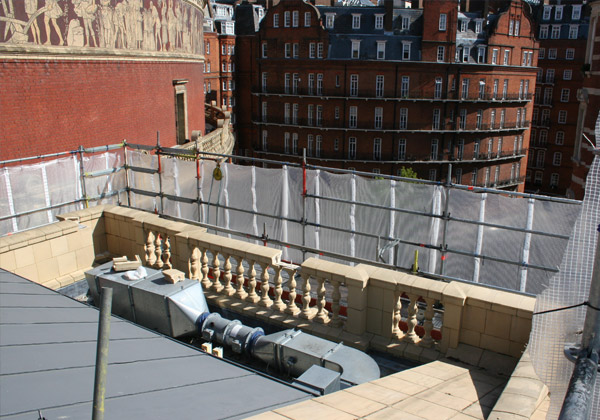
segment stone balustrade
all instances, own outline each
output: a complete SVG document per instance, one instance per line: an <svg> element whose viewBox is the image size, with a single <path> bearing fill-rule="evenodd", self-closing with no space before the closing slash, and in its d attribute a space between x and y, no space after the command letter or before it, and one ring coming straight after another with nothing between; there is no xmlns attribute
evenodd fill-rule
<svg viewBox="0 0 600 420"><path fill-rule="evenodd" d="M476 365L489 350L518 360L528 340L535 298L458 282L445 282L363 264L352 266L310 257L299 266L283 263L280 250L208 233L204 228L185 223L166 220L152 213L116 206L100 206L60 216L62 221L54 225L0 239L0 267L55 288L64 286L63 282L48 283L48 279L40 277L40 270L23 269L17 243L29 244L35 232L65 226L67 236L76 233L87 237L89 256L74 268L91 266L94 261L109 256L143 257L145 265L155 268L176 268L202 283L210 303L287 328L301 328L319 336L365 349L370 348L422 361L430 361L449 354ZM27 261L28 266L38 261Z"/></svg>

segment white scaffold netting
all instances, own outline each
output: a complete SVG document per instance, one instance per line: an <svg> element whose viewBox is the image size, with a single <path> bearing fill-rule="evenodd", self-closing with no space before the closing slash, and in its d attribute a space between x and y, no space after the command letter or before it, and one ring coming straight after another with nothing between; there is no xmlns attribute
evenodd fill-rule
<svg viewBox="0 0 600 420"><path fill-rule="evenodd" d="M597 229L600 224L600 158L595 156L586 181L585 196L580 217L576 222L560 266L560 272L551 279L549 287L537 297L535 312L539 312L576 305L587 301L592 277L595 251L597 245ZM550 391L551 401L547 419L554 419L558 417L574 367L573 363L566 358L564 351L566 343L581 344L581 337L587 306L580 306L575 308L542 314L534 316L529 348L535 369L541 380L546 383ZM593 394L591 418L596 419L600 418L600 376L597 375ZM596 147L600 147L600 113L595 127Z"/></svg>

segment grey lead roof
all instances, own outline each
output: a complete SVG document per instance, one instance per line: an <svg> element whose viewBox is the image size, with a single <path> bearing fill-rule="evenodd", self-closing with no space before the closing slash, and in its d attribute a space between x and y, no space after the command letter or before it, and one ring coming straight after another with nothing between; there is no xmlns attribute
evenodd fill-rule
<svg viewBox="0 0 600 420"><path fill-rule="evenodd" d="M78 419L91 418L98 314L97 310L13 274L0 269L0 418L36 420L40 408L47 419ZM191 418L214 419L229 419L244 418L280 406L304 400L312 396L299 390L223 360L215 358L183 344L113 316L111 322L105 415L105 419L183 419Z"/></svg>

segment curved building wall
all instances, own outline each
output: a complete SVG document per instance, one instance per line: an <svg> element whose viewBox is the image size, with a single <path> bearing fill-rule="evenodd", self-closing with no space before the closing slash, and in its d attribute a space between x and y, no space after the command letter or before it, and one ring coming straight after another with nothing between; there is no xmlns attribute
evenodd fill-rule
<svg viewBox="0 0 600 420"><path fill-rule="evenodd" d="M82 144L87 147L119 142L125 139L133 143L156 144L156 133L160 131L161 145L170 146L190 138L193 130L204 130L203 55L202 11L200 0L1 0L0 5L0 107L0 160L71 150Z"/></svg>

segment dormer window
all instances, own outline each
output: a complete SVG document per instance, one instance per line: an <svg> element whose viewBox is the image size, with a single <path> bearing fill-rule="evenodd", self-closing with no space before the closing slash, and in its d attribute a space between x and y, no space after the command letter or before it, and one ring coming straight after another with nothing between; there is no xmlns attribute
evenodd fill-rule
<svg viewBox="0 0 600 420"><path fill-rule="evenodd" d="M581 18L581 14L582 6L580 5L573 5L572 8L572 20L578 20Z"/></svg>
<svg viewBox="0 0 600 420"><path fill-rule="evenodd" d="M464 19L463 18L460 22L460 31L462 32L466 32L468 27L468 20Z"/></svg>
<svg viewBox="0 0 600 420"><path fill-rule="evenodd" d="M358 59L360 55L360 40L352 40L351 54L351 58L354 59Z"/></svg>
<svg viewBox="0 0 600 420"><path fill-rule="evenodd" d="M559 5L555 6L555 20L559 21L562 20L563 16L563 11L564 5Z"/></svg>
<svg viewBox="0 0 600 420"><path fill-rule="evenodd" d="M549 20L551 16L551 12L552 6L544 6L543 12L543 16L542 19L545 20Z"/></svg>
<svg viewBox="0 0 600 420"><path fill-rule="evenodd" d="M325 25L327 29L333 29L334 26L335 14L326 14L326 25Z"/></svg>
<svg viewBox="0 0 600 420"><path fill-rule="evenodd" d="M360 29L360 25L361 15L359 14L352 14L352 29Z"/></svg>
<svg viewBox="0 0 600 420"><path fill-rule="evenodd" d="M405 16L403 17L402 18L402 24L401 29L404 30L408 30L410 26L410 18L406 16Z"/></svg>
<svg viewBox="0 0 600 420"><path fill-rule="evenodd" d="M402 44L402 60L410 60L411 58L411 42L403 41Z"/></svg>
<svg viewBox="0 0 600 420"><path fill-rule="evenodd" d="M384 15L382 14L376 14L375 17L375 29L379 30L383 29L384 19Z"/></svg>
<svg viewBox="0 0 600 420"><path fill-rule="evenodd" d="M477 20L476 23L476 30L475 28L476 33L481 33L482 31L482 22L481 20Z"/></svg>
<svg viewBox="0 0 600 420"><path fill-rule="evenodd" d="M377 58L378 60L382 60L385 59L385 49L386 41L377 41Z"/></svg>

